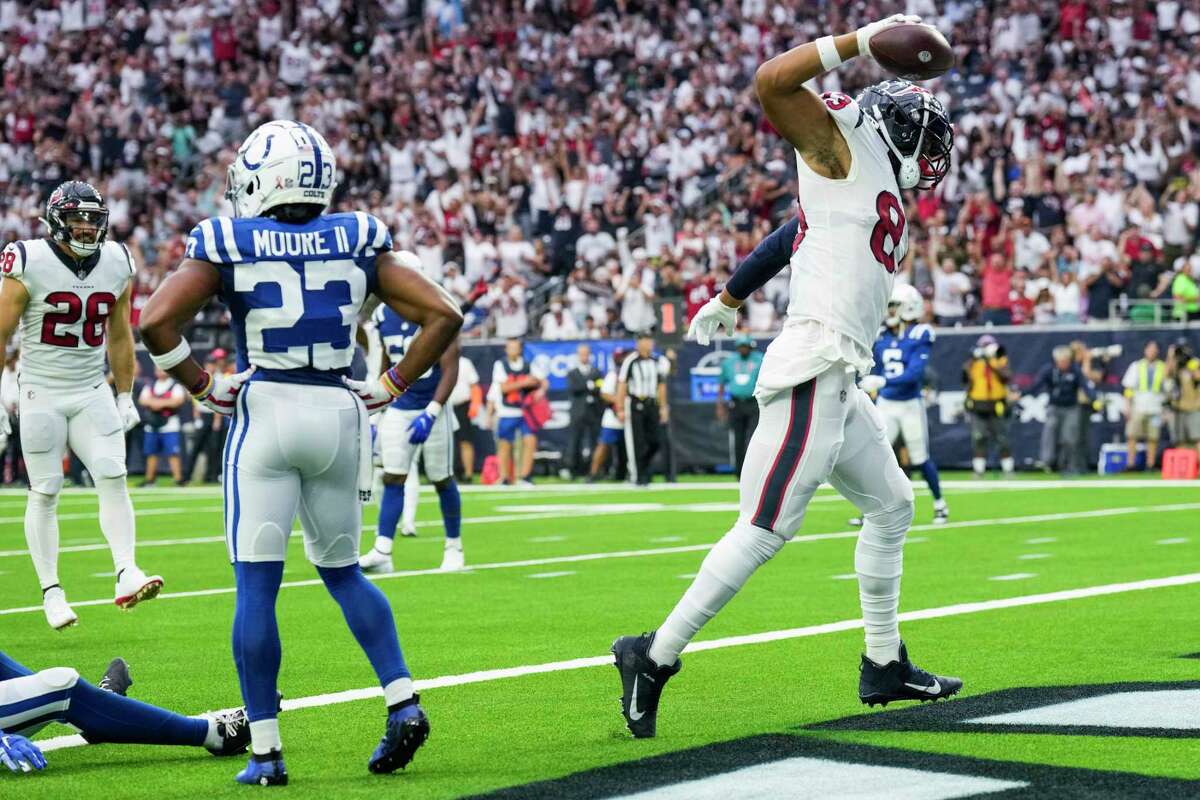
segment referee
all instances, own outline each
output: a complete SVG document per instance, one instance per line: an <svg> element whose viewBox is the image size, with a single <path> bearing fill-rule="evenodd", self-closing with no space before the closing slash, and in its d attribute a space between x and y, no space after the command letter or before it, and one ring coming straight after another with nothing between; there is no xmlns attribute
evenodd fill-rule
<svg viewBox="0 0 1200 800"><path fill-rule="evenodd" d="M666 381L670 366L666 359L653 354L653 338L647 333L638 337L636 352L623 361L618 378L617 412L624 425L625 440L631 481L639 485L649 485L651 478L651 464L660 447L660 427L668 423L669 409L667 404Z"/></svg>

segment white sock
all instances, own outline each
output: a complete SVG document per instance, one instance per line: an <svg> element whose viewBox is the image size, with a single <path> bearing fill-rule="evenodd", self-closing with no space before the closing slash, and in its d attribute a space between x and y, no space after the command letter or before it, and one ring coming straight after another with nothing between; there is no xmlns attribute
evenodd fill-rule
<svg viewBox="0 0 1200 800"><path fill-rule="evenodd" d="M95 482L99 506L99 524L112 553L115 571L119 573L126 568L134 566L135 528L135 518L126 483L126 478L124 476L117 478L97 478Z"/></svg>
<svg viewBox="0 0 1200 800"><path fill-rule="evenodd" d="M390 538L382 536L377 536L375 540L374 548L385 555L391 555L393 547L393 540Z"/></svg>
<svg viewBox="0 0 1200 800"><path fill-rule="evenodd" d="M972 460L972 467L975 474L979 475L983 475L986 469L986 458L974 457Z"/></svg>
<svg viewBox="0 0 1200 800"><path fill-rule="evenodd" d="M674 665L683 650L695 635L743 586L756 569L772 557L785 544L785 540L776 534L739 521L713 548L705 558L696 577L676 606L657 630L649 651L650 658L660 666Z"/></svg>
<svg viewBox="0 0 1200 800"><path fill-rule="evenodd" d="M944 510L948 507L946 502L943 498L939 498L934 501L934 508L937 510Z"/></svg>
<svg viewBox="0 0 1200 800"><path fill-rule="evenodd" d="M1000 460L1002 470L1005 474L1014 472L1015 462L1012 457L1005 457Z"/></svg>
<svg viewBox="0 0 1200 800"><path fill-rule="evenodd" d="M58 583L57 563L59 548L59 531L56 510L59 495L49 495L31 489L28 494L24 525L27 543L39 582L43 589Z"/></svg>
<svg viewBox="0 0 1200 800"><path fill-rule="evenodd" d="M859 582L860 600L863 616L867 658L882 666L898 659L900 643L898 620L898 609L903 557L903 543L913 517L913 507L911 503L893 509L864 515L864 525L859 535L855 553L855 567Z"/></svg>
<svg viewBox="0 0 1200 800"><path fill-rule="evenodd" d="M390 708L395 705L411 698L414 694L414 685L411 678L399 678L390 682L383 687L386 705Z"/></svg>
<svg viewBox="0 0 1200 800"><path fill-rule="evenodd" d="M405 495L405 503L402 514L402 525L404 529L411 529L415 527L415 520L419 498L420 481L415 467L407 476L404 487Z"/></svg>
<svg viewBox="0 0 1200 800"><path fill-rule="evenodd" d="M282 747L277 718L249 722L252 744L251 749L254 754L264 755L273 751L281 751Z"/></svg>
<svg viewBox="0 0 1200 800"><path fill-rule="evenodd" d="M207 718L208 729L203 746L210 748L220 748L222 741L218 733L217 724L213 718Z"/></svg>
<svg viewBox="0 0 1200 800"><path fill-rule="evenodd" d="M457 537L453 538L445 538L445 549L452 550L462 551L463 547L461 537Z"/></svg>

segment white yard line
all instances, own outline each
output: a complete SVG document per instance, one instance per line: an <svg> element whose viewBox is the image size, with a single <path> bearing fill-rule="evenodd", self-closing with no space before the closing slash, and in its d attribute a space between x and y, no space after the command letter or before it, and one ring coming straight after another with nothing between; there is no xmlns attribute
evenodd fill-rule
<svg viewBox="0 0 1200 800"><path fill-rule="evenodd" d="M914 525L909 531L943 531L952 529L1021 524L1144 513L1200 510L1200 503L1190 503L1113 509L976 520L966 520L946 523ZM715 543L709 543L638 550L613 551L468 565L467 571L507 569L623 558L631 558L708 551ZM367 575L369 580L377 581L420 576L457 574L445 572L437 568L405 570L382 575ZM858 530L833 532L796 536L788 544L855 538L860 534ZM159 595L159 599L172 599L235 593L235 586L180 592L167 592ZM42 605L0 609L0 615L42 612ZM289 588L324 585L320 579L284 581L281 588ZM110 597L92 600L72 601L74 607L105 605L113 603Z"/></svg>
<svg viewBox="0 0 1200 800"><path fill-rule="evenodd" d="M1200 583L1200 572L1182 575L1103 585L945 606L901 613L899 619L906 622L961 616L988 611L1054 603L1130 592L1189 585ZM415 681L415 690L423 691L609 665L614 661L610 654L545 663L479 671ZM828 623L694 642L684 649L684 654L811 637L860 629L864 623L858 618ZM381 687L374 686L284 700L282 706L284 712L383 697ZM43 752L80 746L87 743L79 735L52 737L37 743Z"/></svg>

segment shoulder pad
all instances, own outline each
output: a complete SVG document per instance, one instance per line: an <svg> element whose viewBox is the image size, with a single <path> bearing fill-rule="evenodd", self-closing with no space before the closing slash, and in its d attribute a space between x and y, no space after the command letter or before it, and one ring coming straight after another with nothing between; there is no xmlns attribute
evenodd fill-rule
<svg viewBox="0 0 1200 800"><path fill-rule="evenodd" d="M124 263L128 269L130 276L135 273L136 267L130 251L124 243L107 240L104 246L115 251L114 255Z"/></svg>
<svg viewBox="0 0 1200 800"><path fill-rule="evenodd" d="M5 247L0 256L0 275L19 279L24 273L28 259L28 254L25 242L21 241L14 241Z"/></svg>

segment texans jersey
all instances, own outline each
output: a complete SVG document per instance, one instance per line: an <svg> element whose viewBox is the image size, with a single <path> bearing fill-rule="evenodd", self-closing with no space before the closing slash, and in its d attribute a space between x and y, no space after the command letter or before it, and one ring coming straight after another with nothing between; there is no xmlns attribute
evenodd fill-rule
<svg viewBox="0 0 1200 800"><path fill-rule="evenodd" d="M881 397L890 400L910 400L921 396L924 373L935 337L933 329L924 323L908 327L897 334L885 329L874 345L875 373L884 377L887 382L879 393Z"/></svg>
<svg viewBox="0 0 1200 800"><path fill-rule="evenodd" d="M391 235L382 221L363 212L324 214L304 224L287 224L263 217L239 219L219 217L204 220L189 233L186 257L212 262L219 269L221 282L220 297L229 308L236 345L238 371L253 365L258 368L250 380L342 386L341 378L350 377L358 315L366 297L377 289L376 257L392 249Z"/></svg>
<svg viewBox="0 0 1200 800"><path fill-rule="evenodd" d="M420 326L404 318L389 307L381 304L373 314L373 319L382 341L387 361L391 364L397 363L402 359L414 337L420 332ZM434 394L442 374L440 363L436 362L433 366L411 384L409 388L390 405L401 410L423 410L434 398Z"/></svg>
<svg viewBox="0 0 1200 800"><path fill-rule="evenodd" d="M109 240L97 252L78 263L46 239L12 242L0 255L0 273L4 278L19 281L26 289L30 298L20 320L20 355L19 373L21 381L54 386L77 386L105 381L107 319L132 278L134 265L128 249L122 244Z"/></svg>

